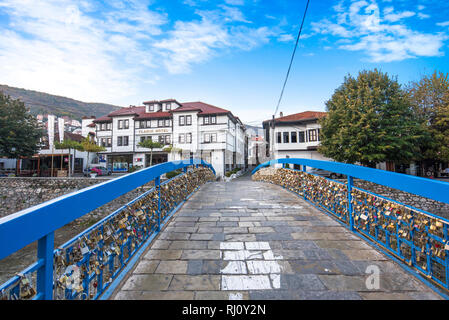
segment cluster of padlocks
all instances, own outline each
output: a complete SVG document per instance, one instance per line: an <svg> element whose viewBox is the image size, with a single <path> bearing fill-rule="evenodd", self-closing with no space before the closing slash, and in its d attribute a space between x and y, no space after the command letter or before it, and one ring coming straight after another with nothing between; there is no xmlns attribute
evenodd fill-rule
<svg viewBox="0 0 449 320"><path fill-rule="evenodd" d="M345 184L301 171L281 168L277 169L273 168L262 168L253 175L252 179L258 181L264 181L279 185L303 197L317 205L331 212L340 219L349 223L348 209L347 188Z"/></svg>
<svg viewBox="0 0 449 320"><path fill-rule="evenodd" d="M53 298L59 300L69 300L74 299L89 300L98 298L123 268L133 255L154 232L160 227L160 223L183 201L202 184L215 179L213 172L208 168L194 168L163 183L146 192L114 214L106 218L92 227L75 240L55 250L53 268L54 285L53 290ZM16 282L0 293L0 299L9 300L21 300L32 299L36 294L34 274L29 273L25 275L19 274Z"/></svg>
<svg viewBox="0 0 449 320"><path fill-rule="evenodd" d="M433 280L448 289L449 284L449 278L446 274L449 256L445 250L449 250L448 235L448 222L433 215L386 198L376 195L364 190L353 187L351 192L352 208L351 213L349 207L347 182L338 182L302 171L279 168L262 168L253 175L253 180L268 182L279 185L302 196L307 200L324 209L335 216L341 221L349 226L352 218L354 229L380 244L389 252L409 265L414 267Z"/></svg>
<svg viewBox="0 0 449 320"><path fill-rule="evenodd" d="M446 284L448 280L446 274L447 258L447 250L449 250L448 235L448 224L443 220L419 210L373 194L360 189L352 189L352 198L354 221L354 227L360 232L386 247L396 256L411 266L415 267L431 278L442 284Z"/></svg>

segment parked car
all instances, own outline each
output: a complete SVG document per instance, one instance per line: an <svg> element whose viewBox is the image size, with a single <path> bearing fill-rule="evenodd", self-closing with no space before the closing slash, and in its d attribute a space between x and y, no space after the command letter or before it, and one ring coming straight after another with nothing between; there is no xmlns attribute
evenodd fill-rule
<svg viewBox="0 0 449 320"><path fill-rule="evenodd" d="M85 176L89 176L90 173L93 167L94 168L99 169L99 171L98 175L102 176L107 175L111 175L112 172L110 168L108 168L101 166L90 166L83 170L84 177Z"/></svg>
<svg viewBox="0 0 449 320"><path fill-rule="evenodd" d="M333 172L321 169L310 169L312 170L307 170L308 173L316 174L321 176L333 179L342 178L343 178L343 175Z"/></svg>

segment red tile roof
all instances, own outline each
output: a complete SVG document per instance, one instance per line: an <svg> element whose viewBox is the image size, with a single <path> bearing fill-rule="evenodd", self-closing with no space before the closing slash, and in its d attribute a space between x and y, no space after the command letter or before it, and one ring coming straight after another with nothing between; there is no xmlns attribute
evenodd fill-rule
<svg viewBox="0 0 449 320"><path fill-rule="evenodd" d="M177 109L172 110L172 112L191 111L193 111L198 110L200 114L223 114L230 113L230 111L225 109L224 109L211 105L201 102L189 102L185 103L182 103L182 106L177 108Z"/></svg>
<svg viewBox="0 0 449 320"><path fill-rule="evenodd" d="M137 106L131 106L133 107L128 107L122 108L113 112L107 115L110 117L114 116L133 115L137 115L143 112L145 112L145 106L141 106L135 107Z"/></svg>
<svg viewBox="0 0 449 320"><path fill-rule="evenodd" d="M135 118L134 116L134 120L155 119L153 118L170 118L172 117L171 113L167 112L151 112L147 113L145 112L141 112L143 113L139 113Z"/></svg>
<svg viewBox="0 0 449 320"><path fill-rule="evenodd" d="M92 122L94 123L107 122L111 122L112 120L113 119L108 116L103 116L99 118L97 118L97 119Z"/></svg>
<svg viewBox="0 0 449 320"><path fill-rule="evenodd" d="M288 122L299 121L310 120L319 119L325 117L327 114L327 112L310 111L306 111L304 112L298 113L281 117L277 118L275 118L275 122ZM264 123L267 122L271 121L271 119L269 120L265 120Z"/></svg>

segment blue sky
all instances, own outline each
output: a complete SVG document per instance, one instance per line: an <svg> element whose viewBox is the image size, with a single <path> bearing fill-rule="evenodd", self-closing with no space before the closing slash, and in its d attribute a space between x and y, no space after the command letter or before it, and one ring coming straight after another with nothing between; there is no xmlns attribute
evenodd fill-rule
<svg viewBox="0 0 449 320"><path fill-rule="evenodd" d="M104 102L123 106L138 105L147 100L173 98L183 102L199 100L228 109L247 123L255 124L271 117L276 106L305 6L307 0L159 0L147 1L129 0L94 1L82 0L0 0L0 83L69 97L88 102ZM325 111L325 103L348 73L355 75L361 70L377 68L397 77L400 83L405 84L435 71L449 72L448 54L449 36L449 3L445 1L425 0L418 1L392 0L311 0L300 43L279 111L288 114L309 110Z"/></svg>

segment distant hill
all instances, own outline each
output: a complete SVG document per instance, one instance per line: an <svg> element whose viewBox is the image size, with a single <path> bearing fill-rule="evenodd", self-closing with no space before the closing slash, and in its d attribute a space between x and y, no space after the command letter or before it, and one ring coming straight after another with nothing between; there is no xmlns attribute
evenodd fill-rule
<svg viewBox="0 0 449 320"><path fill-rule="evenodd" d="M253 134L257 134L262 137L263 137L264 133L263 131L263 127L261 126L257 126L245 124L246 127L248 132L250 132L250 130Z"/></svg>
<svg viewBox="0 0 449 320"><path fill-rule="evenodd" d="M82 116L94 116L99 117L121 108L118 106L100 103L89 103L78 101L73 99L30 90L12 87L5 85L0 85L0 91L14 99L20 99L30 110L32 114L53 114L57 116L68 116L73 119L80 120Z"/></svg>

